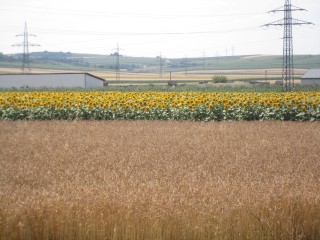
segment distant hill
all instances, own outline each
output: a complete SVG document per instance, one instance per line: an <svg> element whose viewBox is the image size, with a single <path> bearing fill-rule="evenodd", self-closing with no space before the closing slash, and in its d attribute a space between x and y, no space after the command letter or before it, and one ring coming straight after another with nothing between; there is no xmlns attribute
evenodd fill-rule
<svg viewBox="0 0 320 240"><path fill-rule="evenodd" d="M120 69L124 71L153 73L159 71L160 61L162 62L163 70L165 72L185 71L227 70L256 69L270 69L282 67L282 56L268 55L246 55L244 56L210 57L202 58L183 58L171 59L156 57L152 58L148 57L140 57L120 56ZM45 51L43 52L36 52L30 53L30 60L33 67L45 69L72 70L86 71L105 70L112 70L116 68L116 56L108 55L88 54L84 54L65 52L51 52ZM295 68L299 69L320 68L320 55L295 55L294 60ZM22 54L5 55L0 52L0 67L19 67L21 64Z"/></svg>

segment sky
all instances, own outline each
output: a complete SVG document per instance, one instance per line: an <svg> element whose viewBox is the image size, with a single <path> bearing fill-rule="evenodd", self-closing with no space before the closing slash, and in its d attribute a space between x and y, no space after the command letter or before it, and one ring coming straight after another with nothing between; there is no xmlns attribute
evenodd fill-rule
<svg viewBox="0 0 320 240"><path fill-rule="evenodd" d="M29 33L37 36L29 36L29 42L41 45L30 47L29 52L50 51L59 51L77 53L87 53L108 55L114 52L118 43L121 55L144 57L153 57L161 55L168 58L207 57L260 54L282 54L282 43L283 31L282 27L260 27L263 25L283 18L283 12L273 13L267 13L284 5L285 0L269 0L265 1L247 0L165 0L158 1L148 0L93 0L89 1L79 0L0 0L0 52L5 54L18 53L23 51L22 47L11 45L22 43L23 37L15 36L23 33L26 21ZM315 25L294 26L293 34L294 54L320 54L320 0L292 0L292 5L309 10L292 12L294 18L314 23Z"/></svg>

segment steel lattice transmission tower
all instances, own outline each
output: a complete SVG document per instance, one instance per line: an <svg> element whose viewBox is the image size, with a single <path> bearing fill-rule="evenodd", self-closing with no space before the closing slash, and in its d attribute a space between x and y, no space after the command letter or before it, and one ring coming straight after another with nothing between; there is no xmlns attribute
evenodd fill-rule
<svg viewBox="0 0 320 240"><path fill-rule="evenodd" d="M30 74L31 70L31 67L29 55L29 47L32 46L41 46L38 44L34 44L29 42L29 36L36 37L36 35L30 34L28 32L27 28L27 24L25 21L24 33L17 35L16 36L16 37L20 37L20 36L24 37L24 41L22 43L11 45L14 46L22 46L23 48L23 55L21 71L22 74Z"/></svg>
<svg viewBox="0 0 320 240"><path fill-rule="evenodd" d="M116 56L116 64L115 68L116 72L116 80L119 81L120 79L120 50L124 50L119 48L119 44L117 42L117 48L113 49L114 51L115 49L114 56Z"/></svg>
<svg viewBox="0 0 320 240"><path fill-rule="evenodd" d="M277 9L271 11L268 13L284 12L284 18L274 22L268 24L262 25L266 27L273 26L284 26L283 37L283 62L282 77L282 81L283 91L290 91L294 90L294 75L293 52L293 38L292 29L293 25L302 25L311 24L313 23L292 18L292 11L306 11L305 9L294 6L291 4L291 0L285 0L285 5Z"/></svg>
<svg viewBox="0 0 320 240"><path fill-rule="evenodd" d="M159 60L159 66L160 74L160 78L162 78L163 72L163 61L162 54L160 51Z"/></svg>

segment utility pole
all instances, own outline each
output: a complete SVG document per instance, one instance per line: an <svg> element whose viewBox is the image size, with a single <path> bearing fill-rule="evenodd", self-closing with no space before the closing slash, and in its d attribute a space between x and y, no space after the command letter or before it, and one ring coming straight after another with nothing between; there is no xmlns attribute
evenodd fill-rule
<svg viewBox="0 0 320 240"><path fill-rule="evenodd" d="M206 68L206 54L204 50L203 52L203 70L207 69Z"/></svg>
<svg viewBox="0 0 320 240"><path fill-rule="evenodd" d="M185 76L187 76L188 72L188 60L186 55L185 60Z"/></svg>
<svg viewBox="0 0 320 240"><path fill-rule="evenodd" d="M29 41L29 37L31 36L36 37L36 35L30 34L28 32L27 28L27 24L25 21L24 33L17 35L16 36L16 37L20 37L20 36L24 37L24 41L22 43L11 45L14 46L22 46L23 48L23 57L22 61L21 74L30 74L31 72L31 67L29 53L29 47L32 46L39 46L41 45L30 43Z"/></svg>
<svg viewBox="0 0 320 240"><path fill-rule="evenodd" d="M220 52L216 51L216 63L218 66L219 62L219 53Z"/></svg>
<svg viewBox="0 0 320 240"><path fill-rule="evenodd" d="M116 56L116 64L115 68L116 72L116 81L120 81L120 50L124 50L119 48L119 44L117 42L117 48L113 49L114 51L115 49L114 56Z"/></svg>
<svg viewBox="0 0 320 240"><path fill-rule="evenodd" d="M277 9L269 11L273 13L280 12L284 12L284 18L274 22L268 24L262 25L266 27L275 26L284 26L283 37L283 56L282 77L282 83L283 91L290 91L294 90L294 76L293 53L293 42L292 25L302 25L313 24L313 23L300 20L292 18L292 11L305 11L307 10L292 5L290 0L285 0L285 5Z"/></svg>
<svg viewBox="0 0 320 240"><path fill-rule="evenodd" d="M269 71L265 70L265 81L267 84L268 80L268 72Z"/></svg>
<svg viewBox="0 0 320 240"><path fill-rule="evenodd" d="M159 62L160 72L160 78L162 78L163 68L162 54L160 51L160 55L159 59L160 63Z"/></svg>

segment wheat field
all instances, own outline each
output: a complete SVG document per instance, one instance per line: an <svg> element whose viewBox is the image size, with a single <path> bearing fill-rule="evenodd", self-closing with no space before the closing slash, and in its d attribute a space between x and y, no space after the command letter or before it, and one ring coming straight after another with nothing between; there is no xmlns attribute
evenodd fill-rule
<svg viewBox="0 0 320 240"><path fill-rule="evenodd" d="M1 121L0 128L0 240L15 239L119 239L164 239L283 239L320 239L320 123L278 122L222 122L196 123L192 122L122 121Z"/></svg>

